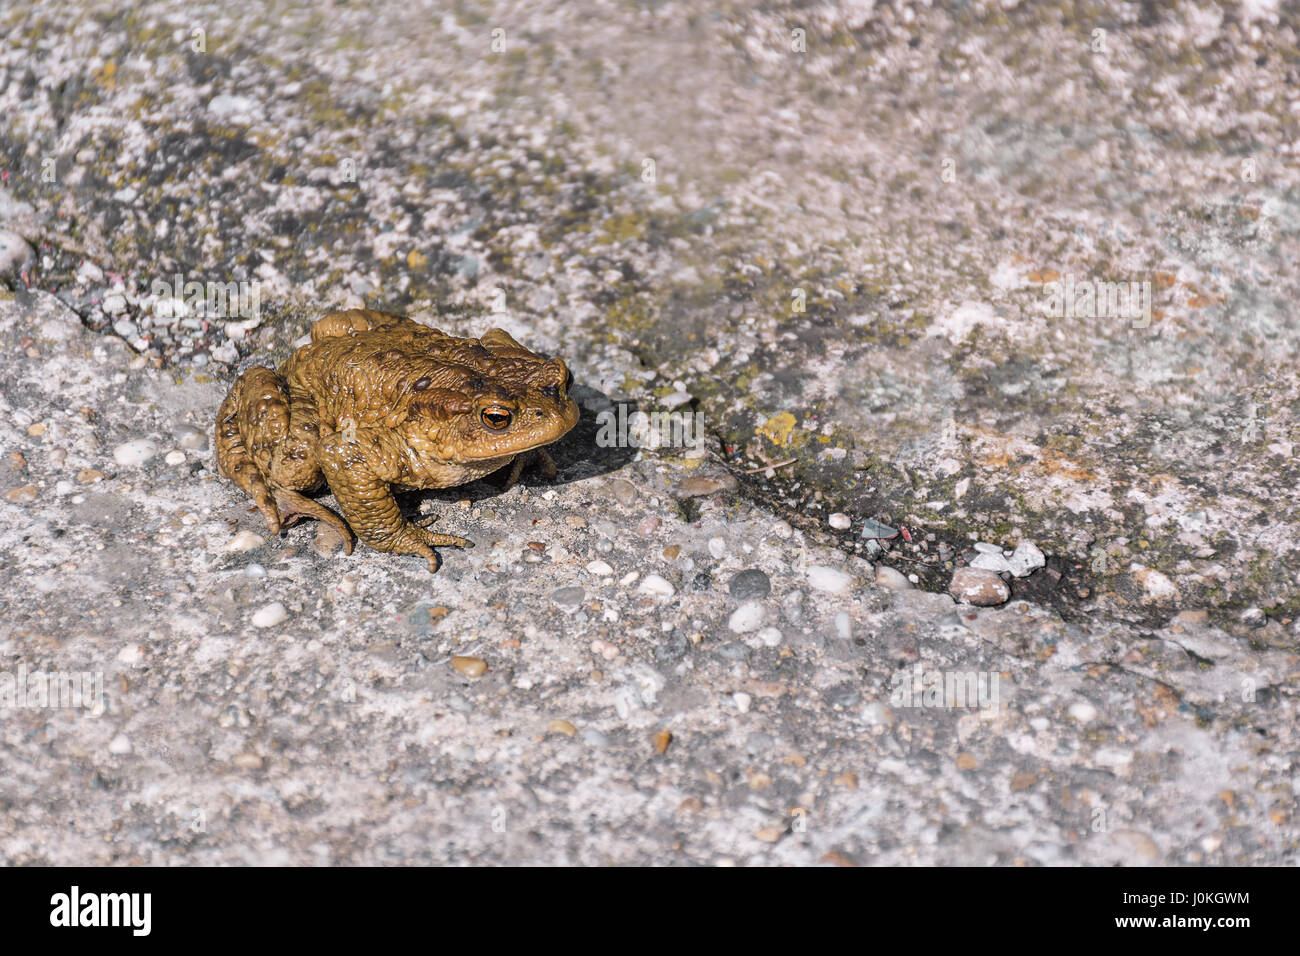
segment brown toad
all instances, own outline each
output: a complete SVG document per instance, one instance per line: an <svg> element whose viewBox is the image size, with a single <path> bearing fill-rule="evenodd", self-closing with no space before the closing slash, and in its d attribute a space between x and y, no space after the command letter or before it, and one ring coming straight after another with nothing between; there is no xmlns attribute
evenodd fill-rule
<svg viewBox="0 0 1300 956"><path fill-rule="evenodd" d="M542 447L563 437L578 421L579 409L567 395L572 379L562 360L541 358L496 328L477 339L454 337L406 318L368 310L329 313L312 327L310 343L298 349L278 370L254 366L240 375L218 412L215 447L219 472L252 496L272 533L306 516L325 521L340 531L351 554L351 530L373 549L424 556L434 572L440 563L432 547L473 545L462 537L434 533L403 518L391 491L454 487L511 465L507 485L512 485L531 458L552 478L555 466ZM303 494L324 485L334 494L343 517Z"/></svg>

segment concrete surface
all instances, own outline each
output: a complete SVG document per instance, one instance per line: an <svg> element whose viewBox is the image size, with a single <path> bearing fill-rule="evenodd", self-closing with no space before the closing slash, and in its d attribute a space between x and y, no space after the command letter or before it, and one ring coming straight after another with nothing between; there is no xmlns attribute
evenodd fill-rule
<svg viewBox="0 0 1300 956"><path fill-rule="evenodd" d="M1297 14L1273 2L1234 4L690 4L173 4L19 3L0 10L0 512L0 859L7 863L1294 864L1297 764L1297 382ZM208 438L216 407L240 367L280 360L323 310L363 302L468 335L497 324L575 369L585 421L559 449L560 477L501 493L491 480L407 501L479 543L430 576L420 561L359 550L349 558L309 524L271 540L243 497L215 475ZM598 416L621 406L702 417L700 448L602 447ZM257 301L202 310L173 302L186 283L245 283ZM977 582L1000 606L955 604L948 582L975 561ZM40 697L48 673L87 678L87 700ZM1100 282L1136 284L1134 303L1077 294ZM981 695L960 705L929 688L948 682Z"/></svg>

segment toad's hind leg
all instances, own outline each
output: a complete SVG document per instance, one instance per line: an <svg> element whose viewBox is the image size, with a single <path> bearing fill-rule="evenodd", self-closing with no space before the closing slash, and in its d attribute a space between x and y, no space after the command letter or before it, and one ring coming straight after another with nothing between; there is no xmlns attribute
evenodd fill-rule
<svg viewBox="0 0 1300 956"><path fill-rule="evenodd" d="M273 534L280 531L279 513L268 482L270 451L268 444L287 431L288 406L282 380L269 368L258 366L247 370L236 381L219 409L215 434L215 449L219 474L231 480L253 498ZM255 408L255 422L249 422L249 408Z"/></svg>
<svg viewBox="0 0 1300 956"><path fill-rule="evenodd" d="M273 534L302 516L323 519L340 530L350 547L351 536L342 520L335 513L298 493L318 486L322 479L315 452L319 429L316 407L308 394L290 391L282 377L269 367L251 367L236 381L217 415L216 450L219 473L235 482L253 498Z"/></svg>

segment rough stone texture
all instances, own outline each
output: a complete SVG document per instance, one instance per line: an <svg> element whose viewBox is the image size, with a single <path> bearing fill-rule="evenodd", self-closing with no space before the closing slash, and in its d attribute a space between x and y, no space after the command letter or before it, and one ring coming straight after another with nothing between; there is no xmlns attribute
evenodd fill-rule
<svg viewBox="0 0 1300 956"><path fill-rule="evenodd" d="M0 713L0 861L11 863L187 862L1296 863L1296 613L1300 530L1292 423L1300 409L1297 363L1297 13L1280 5L969 3L952 12L908 3L604 6L583 3L337 4L326 11L240 3L120 5L49 0L0 10L0 229L31 244L7 263L0 293L0 681L22 669L103 674L105 713L23 706ZM213 469L204 435L236 368L278 360L326 308L361 304L404 311L458 335L496 325L573 365L585 420L559 450L559 481L500 493L489 481L422 499L478 548L446 552L438 576L408 558L316 547L310 525L257 544L264 527ZM1048 557L1001 608L960 607L942 592L975 543L1037 545ZM703 414L705 449L596 448L594 415L618 402ZM1047 288L1066 279L1152 282L1152 320L1045 316ZM203 283L256 282L258 315L176 304L153 287L176 276ZM731 633L726 582L748 567L770 578L761 632ZM988 707L933 706L932 676L970 675ZM845 594L810 587L809 567L848 574ZM859 535L876 518L902 533L887 540ZM253 618L279 601L288 617L259 629Z"/></svg>

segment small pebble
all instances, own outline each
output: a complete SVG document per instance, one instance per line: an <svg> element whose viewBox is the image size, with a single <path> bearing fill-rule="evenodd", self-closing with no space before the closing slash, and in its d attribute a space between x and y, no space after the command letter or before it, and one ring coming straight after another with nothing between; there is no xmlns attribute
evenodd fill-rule
<svg viewBox="0 0 1300 956"><path fill-rule="evenodd" d="M760 569L745 569L733 576L729 584L729 594L738 601L761 600L770 594L771 588L769 577Z"/></svg>
<svg viewBox="0 0 1300 956"><path fill-rule="evenodd" d="M600 577L606 577L610 576L614 573L614 569L607 562L597 559L590 562L586 565L586 570L593 575Z"/></svg>
<svg viewBox="0 0 1300 956"><path fill-rule="evenodd" d="M707 549L711 557L716 560L720 560L727 554L727 542L721 537L712 537L707 544Z"/></svg>
<svg viewBox="0 0 1300 956"><path fill-rule="evenodd" d="M1068 707L1068 714L1074 719L1080 723L1088 723L1095 719L1097 715L1096 707L1087 701L1077 701Z"/></svg>
<svg viewBox="0 0 1300 956"><path fill-rule="evenodd" d="M225 544L224 550L228 552L244 552L261 546L266 542L263 537L249 530L244 530L239 532Z"/></svg>
<svg viewBox="0 0 1300 956"><path fill-rule="evenodd" d="M851 526L851 520L846 514L837 512L830 515L828 521L830 527L836 530L848 530Z"/></svg>
<svg viewBox="0 0 1300 956"><path fill-rule="evenodd" d="M1177 587L1169 577L1158 571L1146 568L1141 568L1135 571L1134 576L1143 589L1144 596L1148 601L1160 603L1172 602L1179 599L1180 593Z"/></svg>
<svg viewBox="0 0 1300 956"><path fill-rule="evenodd" d="M671 597L675 592L675 588L668 580L657 574L648 574L641 582L638 588L639 592L661 597Z"/></svg>
<svg viewBox="0 0 1300 956"><path fill-rule="evenodd" d="M762 605L754 601L750 601L740 605L731 615L728 622L729 629L736 633L746 633L758 629L764 620L765 612Z"/></svg>
<svg viewBox="0 0 1300 956"><path fill-rule="evenodd" d="M105 480L104 474L96 469L82 469L77 473L76 478L79 484L90 484Z"/></svg>
<svg viewBox="0 0 1300 956"><path fill-rule="evenodd" d="M232 764L239 769L250 770L258 770L262 768L264 764L264 760L260 755L248 753L242 753L232 758Z"/></svg>
<svg viewBox="0 0 1300 956"><path fill-rule="evenodd" d="M732 696L733 701L740 713L747 713L752 703L752 696L743 692L735 692Z"/></svg>
<svg viewBox="0 0 1300 956"><path fill-rule="evenodd" d="M451 666L458 672L468 677L475 678L481 676L488 669L485 661L477 657L461 656L456 656L451 659Z"/></svg>
<svg viewBox="0 0 1300 956"><path fill-rule="evenodd" d="M660 519L655 516L647 516L640 521L636 528L636 535L643 537L648 537L654 534L658 529L660 525Z"/></svg>
<svg viewBox="0 0 1300 956"><path fill-rule="evenodd" d="M803 603L804 599L803 591L793 590L782 596L782 613L785 618L792 623L797 623L802 620L804 613Z"/></svg>
<svg viewBox="0 0 1300 956"><path fill-rule="evenodd" d="M130 739L124 734L118 734L110 741L108 749L110 753L119 755L131 753L133 748Z"/></svg>
<svg viewBox="0 0 1300 956"><path fill-rule="evenodd" d="M314 552L323 557L327 557L343 549L345 542L342 534L333 526L323 523L318 523L311 547Z"/></svg>
<svg viewBox="0 0 1300 956"><path fill-rule="evenodd" d="M852 624L850 615L845 611L840 611L835 615L834 622L837 637L842 640L850 640L852 636Z"/></svg>
<svg viewBox="0 0 1300 956"><path fill-rule="evenodd" d="M251 579L256 580L264 579L268 576L264 567L257 563L247 565L244 571L245 576Z"/></svg>
<svg viewBox="0 0 1300 956"><path fill-rule="evenodd" d="M769 647L776 647L780 645L783 639L782 631L775 627L768 627L760 630L756 636L757 640L763 645Z"/></svg>
<svg viewBox="0 0 1300 956"><path fill-rule="evenodd" d="M617 479L610 483L610 490L614 498L619 504L625 507L631 506L636 500L637 494L636 490L632 483L624 479Z"/></svg>
<svg viewBox="0 0 1300 956"><path fill-rule="evenodd" d="M555 719L550 722L547 729L547 733L552 734L560 734L572 738L576 736L576 729L574 725L567 720L561 719Z"/></svg>
<svg viewBox="0 0 1300 956"><path fill-rule="evenodd" d="M793 534L793 528L789 523L783 520L779 520L772 525L772 532L782 539L789 539Z"/></svg>
<svg viewBox="0 0 1300 956"><path fill-rule="evenodd" d="M706 572L698 572L692 580L692 587L696 592L701 592L710 590L712 586L712 577Z"/></svg>
<svg viewBox="0 0 1300 956"><path fill-rule="evenodd" d="M193 426L187 425L181 425L174 430L173 434L178 443L182 448L192 450L202 450L207 448L208 444L207 433Z"/></svg>
<svg viewBox="0 0 1300 956"><path fill-rule="evenodd" d="M592 747L597 748L607 748L610 744L609 738L603 733L593 728L583 731L582 736L583 742Z"/></svg>
<svg viewBox="0 0 1300 956"><path fill-rule="evenodd" d="M898 536L899 532L896 528L882 523L870 518L864 518L862 522L862 529L860 536L871 541L891 539Z"/></svg>
<svg viewBox="0 0 1300 956"><path fill-rule="evenodd" d="M4 497L8 501L14 503L29 503L36 500L39 494L39 490L36 485L29 484L14 488L6 492Z"/></svg>
<svg viewBox="0 0 1300 956"><path fill-rule="evenodd" d="M1043 552L1031 542L1020 542L1011 556L1008 560L1009 571L1016 577L1025 577L1033 571L1046 565L1046 561Z"/></svg>
<svg viewBox="0 0 1300 956"><path fill-rule="evenodd" d="M653 750L657 754L663 754L668 748L673 738L672 734L667 731L660 731L653 736L652 741Z"/></svg>
<svg viewBox="0 0 1300 956"><path fill-rule="evenodd" d="M1012 571L1007 558L1000 551L996 552L980 551L970 562L970 567L990 571L996 574Z"/></svg>
<svg viewBox="0 0 1300 956"><path fill-rule="evenodd" d="M977 606L993 606L1005 603L1010 597L1010 589L995 572L985 569L970 567L962 567L955 570L948 589L950 594L959 601Z"/></svg>
<svg viewBox="0 0 1300 956"><path fill-rule="evenodd" d="M120 465L127 467L138 466L143 464L157 454L158 448L155 443L146 439L137 439L120 444L113 450L113 458Z"/></svg>
<svg viewBox="0 0 1300 956"><path fill-rule="evenodd" d="M806 574L809 584L814 588L821 591L834 594L842 594L847 592L853 584L853 577L839 570L825 566L816 565L808 567Z"/></svg>
<svg viewBox="0 0 1300 956"><path fill-rule="evenodd" d="M554 605L563 610L570 611L575 610L579 607L585 596L584 589L578 585L555 589L549 597Z"/></svg>
<svg viewBox="0 0 1300 956"><path fill-rule="evenodd" d="M288 619L288 613L282 602L273 602L260 609L252 615L251 623L257 628L268 628L279 624Z"/></svg>
<svg viewBox="0 0 1300 956"><path fill-rule="evenodd" d="M177 466L185 463L186 457L183 451L175 450L168 453L163 460L170 466Z"/></svg>

